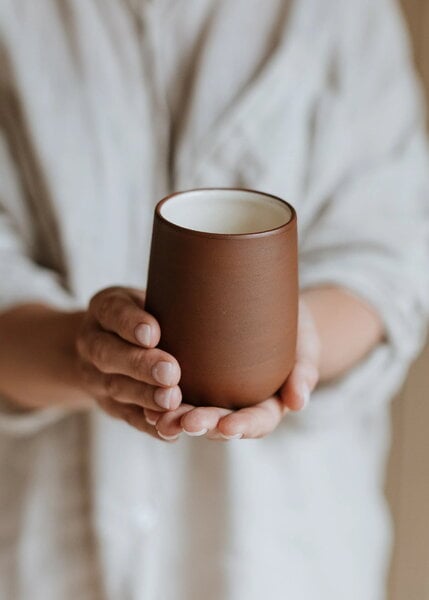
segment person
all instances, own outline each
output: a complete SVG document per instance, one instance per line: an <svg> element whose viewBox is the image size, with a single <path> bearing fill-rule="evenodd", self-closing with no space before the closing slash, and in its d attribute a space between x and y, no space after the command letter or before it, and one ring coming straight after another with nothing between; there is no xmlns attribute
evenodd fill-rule
<svg viewBox="0 0 429 600"><path fill-rule="evenodd" d="M0 296L0 597L4 600L193 600L291 599L296 600L382 600L389 560L391 528L382 488L389 433L389 403L422 343L428 310L428 168L421 95L415 81L408 44L398 9L392 1L248 0L123 0L76 2L69 0L4 0L0 6L1 57ZM143 307L154 203L170 191L211 186L244 187L274 193L291 201L299 212L301 301L296 366L278 396L251 408L233 412L216 408L192 408L180 394L180 366L174 357L159 349L160 325Z"/></svg>

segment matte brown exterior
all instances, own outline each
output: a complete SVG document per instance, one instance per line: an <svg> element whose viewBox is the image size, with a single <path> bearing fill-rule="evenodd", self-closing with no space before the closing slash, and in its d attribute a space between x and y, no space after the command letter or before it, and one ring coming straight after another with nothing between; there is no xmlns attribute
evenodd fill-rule
<svg viewBox="0 0 429 600"><path fill-rule="evenodd" d="M209 405L236 408L253 405L273 395L283 384L291 370L295 359L298 300L297 239L296 213L291 206L292 218L287 224L268 232L236 235L204 233L189 230L168 222L161 216L160 207L170 196L159 202L155 210L146 304L147 310L157 318L161 327L161 347L176 357L182 369L181 386L185 402L195 405Z"/></svg>

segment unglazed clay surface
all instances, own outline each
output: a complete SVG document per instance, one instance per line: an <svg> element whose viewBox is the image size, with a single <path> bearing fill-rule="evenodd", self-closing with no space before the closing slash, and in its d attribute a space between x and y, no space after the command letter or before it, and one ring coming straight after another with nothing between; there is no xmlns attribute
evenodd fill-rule
<svg viewBox="0 0 429 600"><path fill-rule="evenodd" d="M271 196L244 190L197 190L171 196L158 203L155 213L147 294L147 309L159 320L161 327L161 347L175 356L181 365L182 373L181 386L185 402L196 405L211 405L235 408L252 405L273 395L285 381L293 366L295 358L298 296L296 214L291 206Z"/></svg>

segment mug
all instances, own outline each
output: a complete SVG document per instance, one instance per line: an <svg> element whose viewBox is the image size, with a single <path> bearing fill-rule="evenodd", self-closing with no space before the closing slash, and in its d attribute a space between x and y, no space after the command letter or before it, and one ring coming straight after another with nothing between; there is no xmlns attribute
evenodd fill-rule
<svg viewBox="0 0 429 600"><path fill-rule="evenodd" d="M181 386L184 402L198 406L217 406L235 409L253 405L275 394L288 377L295 362L298 303L297 220L294 208L283 200L269 194L245 189L211 188L174 193L161 200L155 208L147 288L146 309L156 317L162 327L159 347L175 356L182 369Z"/></svg>

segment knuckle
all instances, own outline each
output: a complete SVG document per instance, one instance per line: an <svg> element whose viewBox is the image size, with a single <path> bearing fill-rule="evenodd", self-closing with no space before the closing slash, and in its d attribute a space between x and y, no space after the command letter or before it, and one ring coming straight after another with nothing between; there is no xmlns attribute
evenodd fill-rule
<svg viewBox="0 0 429 600"><path fill-rule="evenodd" d="M89 310L91 313L95 313L97 311L98 307L98 306L102 300L105 294L105 290L101 290L92 296L89 303Z"/></svg>
<svg viewBox="0 0 429 600"><path fill-rule="evenodd" d="M75 343L75 348L79 356L85 356L87 353L88 337L90 334L89 321L85 318L84 321L80 327L76 334Z"/></svg>
<svg viewBox="0 0 429 600"><path fill-rule="evenodd" d="M94 335L91 339L89 346L89 351L91 359L96 366L102 367L107 366L109 354L108 349L101 335Z"/></svg>
<svg viewBox="0 0 429 600"><path fill-rule="evenodd" d="M147 368L147 356L143 351L137 348L131 350L129 358L131 370L138 378L145 377L147 374L148 369Z"/></svg>
<svg viewBox="0 0 429 600"><path fill-rule="evenodd" d="M120 292L121 288L117 286L111 286L104 288L95 294L92 299L93 302L97 303L101 301L106 297L110 297Z"/></svg>
<svg viewBox="0 0 429 600"><path fill-rule="evenodd" d="M113 374L109 374L105 376L104 383L105 393L110 397L114 399L120 397L122 390L122 386L119 377Z"/></svg>
<svg viewBox="0 0 429 600"><path fill-rule="evenodd" d="M78 375L80 379L81 383L85 389L90 390L93 386L93 377L92 370L87 363L83 361L79 361L77 367Z"/></svg>
<svg viewBox="0 0 429 600"><path fill-rule="evenodd" d="M89 307L89 311L96 316L97 320L102 321L110 318L112 310L112 305L114 305L115 299L120 292L121 288L113 286L104 289L94 295L90 301Z"/></svg>
<svg viewBox="0 0 429 600"><path fill-rule="evenodd" d="M125 303L118 303L112 315L115 320L116 324L117 324L118 330L124 332L129 330L131 326L130 323L130 313L128 307L123 304Z"/></svg>
<svg viewBox="0 0 429 600"><path fill-rule="evenodd" d="M109 295L113 295L118 293L122 291L122 288L119 286L109 286L105 288L100 292Z"/></svg>
<svg viewBox="0 0 429 600"><path fill-rule="evenodd" d="M108 321L111 317L114 301L112 296L106 293L99 301L97 308L97 316L98 320L102 323Z"/></svg>
<svg viewBox="0 0 429 600"><path fill-rule="evenodd" d="M127 332L131 327L130 310L130 306L126 299L110 295L102 300L98 309L97 317L102 325L103 324L116 331L121 332Z"/></svg>

